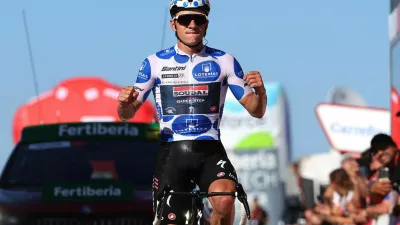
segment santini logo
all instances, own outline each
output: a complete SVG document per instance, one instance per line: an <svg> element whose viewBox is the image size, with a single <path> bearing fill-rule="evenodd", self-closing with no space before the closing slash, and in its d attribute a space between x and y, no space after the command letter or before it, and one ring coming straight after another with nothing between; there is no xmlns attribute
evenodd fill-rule
<svg viewBox="0 0 400 225"><path fill-rule="evenodd" d="M161 71L181 71L186 69L186 66L178 66L172 67L164 66Z"/></svg>
<svg viewBox="0 0 400 225"><path fill-rule="evenodd" d="M129 124L120 125L118 126L114 125L110 126L111 125L97 124L87 124L85 125L72 126L66 125L61 125L60 124L58 133L60 137L65 136L76 136L85 135L89 136L94 135L116 135L133 136L137 136L139 132L137 127L130 126Z"/></svg>

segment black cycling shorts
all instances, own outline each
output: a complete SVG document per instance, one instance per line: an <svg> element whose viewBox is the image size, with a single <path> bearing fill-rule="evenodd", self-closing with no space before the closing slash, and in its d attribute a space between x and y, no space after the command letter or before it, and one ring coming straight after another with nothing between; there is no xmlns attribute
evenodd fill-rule
<svg viewBox="0 0 400 225"><path fill-rule="evenodd" d="M227 156L225 149L220 141L206 140L191 140L185 141L165 142L161 143L157 159L157 164L153 184L153 207L155 212L157 204L157 197L166 185L170 185L172 191L181 192L190 192L195 188L195 184L199 185L200 191L207 191L211 183L219 179L228 179L237 183L237 176L234 168ZM185 216L191 209L192 198L183 196L171 196L164 206L162 217L162 224L185 224L186 220Z"/></svg>

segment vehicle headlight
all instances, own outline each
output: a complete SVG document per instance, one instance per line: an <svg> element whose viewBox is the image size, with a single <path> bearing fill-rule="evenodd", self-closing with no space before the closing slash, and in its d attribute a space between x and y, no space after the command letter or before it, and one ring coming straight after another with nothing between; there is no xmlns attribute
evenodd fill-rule
<svg viewBox="0 0 400 225"><path fill-rule="evenodd" d="M19 219L17 217L5 214L0 212L0 225L14 225L18 223Z"/></svg>

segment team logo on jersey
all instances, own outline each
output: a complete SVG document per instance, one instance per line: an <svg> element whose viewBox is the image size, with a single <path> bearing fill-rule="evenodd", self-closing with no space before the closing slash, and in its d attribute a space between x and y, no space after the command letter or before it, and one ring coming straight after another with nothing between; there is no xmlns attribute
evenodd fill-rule
<svg viewBox="0 0 400 225"><path fill-rule="evenodd" d="M143 91L145 90L137 86L134 86L134 89L139 91Z"/></svg>
<svg viewBox="0 0 400 225"><path fill-rule="evenodd" d="M212 123L210 119L206 116L202 115L182 115L175 119L172 124L172 130L176 133L181 135L188 136L199 135L207 132L211 129Z"/></svg>
<svg viewBox="0 0 400 225"><path fill-rule="evenodd" d="M147 61L144 61L141 66L139 70L139 71L143 71L143 70L146 66L147 65Z"/></svg>
<svg viewBox="0 0 400 225"><path fill-rule="evenodd" d="M175 55L176 53L174 47L171 47L171 48L160 51L156 53L156 56L161 59L169 59Z"/></svg>
<svg viewBox="0 0 400 225"><path fill-rule="evenodd" d="M204 103L206 100L202 98L198 98L188 97L189 98L181 99L176 100L176 103L179 104L191 104L200 103Z"/></svg>
<svg viewBox="0 0 400 225"><path fill-rule="evenodd" d="M171 114L175 114L176 113L176 109L172 107L169 107L165 109L166 113Z"/></svg>
<svg viewBox="0 0 400 225"><path fill-rule="evenodd" d="M181 74L161 74L161 78L165 79L176 78L181 78L185 77L185 74L183 73L179 73Z"/></svg>
<svg viewBox="0 0 400 225"><path fill-rule="evenodd" d="M175 220L176 219L176 215L174 213L170 213L169 215L168 213L168 219L171 220Z"/></svg>
<svg viewBox="0 0 400 225"><path fill-rule="evenodd" d="M149 60L146 58L143 62L139 69L139 70L136 82L139 83L144 83L150 80L151 72L151 68Z"/></svg>
<svg viewBox="0 0 400 225"><path fill-rule="evenodd" d="M219 65L219 64L214 61L206 61L196 65L193 69L193 76L195 79L196 80L202 82L212 81L216 81L219 77L221 73L221 69Z"/></svg>
<svg viewBox="0 0 400 225"><path fill-rule="evenodd" d="M229 173L229 177L230 177L236 181L238 181L236 175L231 173Z"/></svg>
<svg viewBox="0 0 400 225"><path fill-rule="evenodd" d="M235 74L238 78L243 79L244 75L244 73L242 69L240 64L239 63L235 58L234 61L234 70Z"/></svg>
<svg viewBox="0 0 400 225"><path fill-rule="evenodd" d="M203 85L201 86L187 86L173 87L173 96L176 97L196 96L208 96L208 87L207 85Z"/></svg>
<svg viewBox="0 0 400 225"><path fill-rule="evenodd" d="M207 64L202 64L202 71L206 73L209 73L211 70L211 63L205 63Z"/></svg>
<svg viewBox="0 0 400 225"><path fill-rule="evenodd" d="M199 123L198 119L186 119L186 126L190 128L192 128L197 127Z"/></svg>
<svg viewBox="0 0 400 225"><path fill-rule="evenodd" d="M164 66L161 71L182 71L186 69L186 66L174 66L172 67Z"/></svg>
<svg viewBox="0 0 400 225"><path fill-rule="evenodd" d="M183 84L187 84L190 82L187 80L177 80L179 79L175 80L166 80L164 79L160 82L163 84L172 84L176 85Z"/></svg>

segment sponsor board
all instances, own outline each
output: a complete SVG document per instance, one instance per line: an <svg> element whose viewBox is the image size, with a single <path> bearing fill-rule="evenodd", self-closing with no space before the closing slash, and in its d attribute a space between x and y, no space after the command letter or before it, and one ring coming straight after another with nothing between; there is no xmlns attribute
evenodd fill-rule
<svg viewBox="0 0 400 225"><path fill-rule="evenodd" d="M67 136L79 136L86 135L84 136L97 135L113 135L132 136L136 136L140 133L139 132L138 128L134 126L129 126L129 124L113 125L95 124L86 124L79 126L73 126L65 124L59 126L58 134L60 137Z"/></svg>
<svg viewBox="0 0 400 225"><path fill-rule="evenodd" d="M317 117L328 140L333 149L343 152L352 152L359 153L365 151L370 146L370 142L374 135L381 133L390 134L390 114L389 110L377 108L334 104L322 103L317 105L316 110Z"/></svg>
<svg viewBox="0 0 400 225"><path fill-rule="evenodd" d="M284 209L283 188L282 183L279 178L278 155L276 149L270 149L266 151L263 148L258 150L235 152L229 156L232 163L236 169L238 180L243 186L246 193L249 204L251 206L254 198L258 198L260 206L269 212L270 217L268 221L272 224L277 224L278 220ZM236 203L238 208L236 209L240 209L240 203ZM240 216L240 212L237 211L238 217Z"/></svg>
<svg viewBox="0 0 400 225"><path fill-rule="evenodd" d="M153 140L159 138L159 124L155 123L151 124L119 123L121 122L82 122L78 123L51 124L45 125L27 127L23 130L21 142L26 143L35 143L43 141L75 140L82 139L86 140L93 139L99 139L103 140L108 139L115 140L119 139L134 140Z"/></svg>
<svg viewBox="0 0 400 225"><path fill-rule="evenodd" d="M46 202L73 201L127 201L132 200L133 193L131 184L123 182L115 181L99 182L91 181L93 182L81 183L71 183L49 184L44 186L42 194L42 200Z"/></svg>
<svg viewBox="0 0 400 225"><path fill-rule="evenodd" d="M279 83L265 83L268 102L265 115L262 119L252 117L242 105L238 101L233 94L231 90L227 92L220 129L221 129L221 139L231 161L237 172L238 180L243 186L247 194L249 203L251 205L254 197L258 197L259 203L270 213L269 223L274 224L278 224L279 216L283 214L284 202L283 198L284 190L282 182L289 159L289 130L286 106L286 101L282 87ZM238 78L243 76L242 70L237 66L235 73ZM236 213L239 218L240 215L240 203L238 203Z"/></svg>

